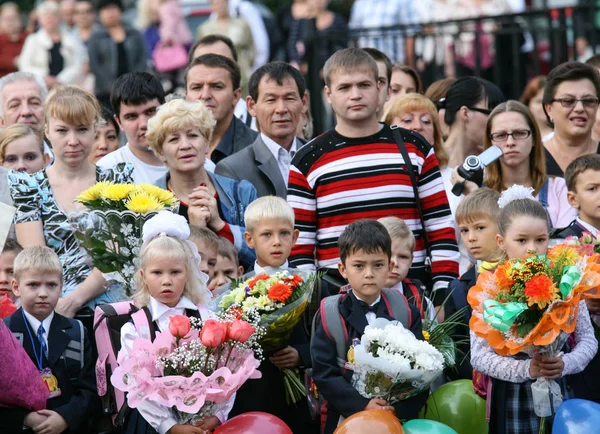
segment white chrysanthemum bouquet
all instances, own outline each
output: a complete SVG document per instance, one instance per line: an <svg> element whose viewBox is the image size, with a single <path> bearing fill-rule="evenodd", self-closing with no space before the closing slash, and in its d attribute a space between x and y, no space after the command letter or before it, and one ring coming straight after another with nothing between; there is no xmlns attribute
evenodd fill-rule
<svg viewBox="0 0 600 434"><path fill-rule="evenodd" d="M427 342L418 339L400 323L382 318L378 318L370 325L366 327L359 346L354 347L354 372L352 380L353 385L360 394L367 398L379 398L384 399L391 404L407 399L429 388L431 384L442 372L444 367L444 357L439 351Z"/></svg>

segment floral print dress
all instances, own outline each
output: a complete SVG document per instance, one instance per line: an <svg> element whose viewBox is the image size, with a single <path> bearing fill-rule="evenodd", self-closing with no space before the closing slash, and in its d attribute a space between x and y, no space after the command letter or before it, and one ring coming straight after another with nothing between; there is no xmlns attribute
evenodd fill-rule
<svg viewBox="0 0 600 434"><path fill-rule="evenodd" d="M74 231L68 221L68 216L58 205L55 199L45 170L32 174L10 170L8 177L9 190L16 208L15 224L38 221L42 221L44 237L48 246L53 249L60 259L63 269L63 296L72 291L88 277L93 268L91 257L87 253L79 244ZM120 163L113 168L107 169L96 168L96 180L118 183L131 183L133 167L130 163ZM99 304L115 302L122 298L122 291L112 286L107 291L89 302L87 306L93 308Z"/></svg>

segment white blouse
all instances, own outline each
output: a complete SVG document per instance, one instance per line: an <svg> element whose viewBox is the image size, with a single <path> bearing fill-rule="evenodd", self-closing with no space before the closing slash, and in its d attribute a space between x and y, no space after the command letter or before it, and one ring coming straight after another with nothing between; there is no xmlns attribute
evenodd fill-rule
<svg viewBox="0 0 600 434"><path fill-rule="evenodd" d="M152 316L152 321L158 325L159 331L168 331L169 317L176 315L185 315L185 310L188 309L198 311L202 320L214 318L214 314L209 309L202 305L198 306L194 305L188 298L182 297L177 305L172 308L167 306L151 297L148 308ZM161 405L149 401L145 401L136 407L144 419L160 434L166 434L172 427L178 423L170 409ZM133 343L139 336L133 322L128 322L121 328L121 346L122 350L133 351ZM222 424L226 419L233 406L236 394L234 394L227 403L228 404L222 412L218 412L216 415Z"/></svg>
<svg viewBox="0 0 600 434"><path fill-rule="evenodd" d="M471 364L474 369L493 378L514 383L520 383L533 379L530 375L530 367L531 359L523 360L517 360L511 357L500 356L490 347L484 339L477 336L471 331ZM596 339L588 310L585 301L580 301L576 328L574 332L576 346L572 351L563 355L564 368L562 376L570 375L582 372L592 359L598 350L598 343Z"/></svg>

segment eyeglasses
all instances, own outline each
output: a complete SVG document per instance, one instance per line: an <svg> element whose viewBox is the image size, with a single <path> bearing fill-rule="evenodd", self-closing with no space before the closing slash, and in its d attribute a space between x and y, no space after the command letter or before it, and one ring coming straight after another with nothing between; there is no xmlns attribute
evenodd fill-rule
<svg viewBox="0 0 600 434"><path fill-rule="evenodd" d="M474 107L465 107L469 110L481 113L489 116L491 112L491 110L482 108Z"/></svg>
<svg viewBox="0 0 600 434"><path fill-rule="evenodd" d="M516 130L511 133L505 132L504 131L490 134L490 139L494 142L501 143L507 141L509 136L513 137L514 140L523 140L531 136L531 130Z"/></svg>
<svg viewBox="0 0 600 434"><path fill-rule="evenodd" d="M563 98L553 99L552 102L559 102L563 108L572 108L576 106L578 102L582 103L583 107L588 108L596 108L599 103L599 99L591 97L579 99L575 98L567 97L569 98Z"/></svg>

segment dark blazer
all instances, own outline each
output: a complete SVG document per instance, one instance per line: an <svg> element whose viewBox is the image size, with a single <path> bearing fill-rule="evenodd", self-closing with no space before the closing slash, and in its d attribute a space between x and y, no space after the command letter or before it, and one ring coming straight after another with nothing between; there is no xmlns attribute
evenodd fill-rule
<svg viewBox="0 0 600 434"><path fill-rule="evenodd" d="M326 334L322 323L318 320L318 325L312 338L311 349L313 368L313 377L318 389L327 401L327 418L323 434L330 434L334 432L338 424L340 415L346 418L365 409L371 399L361 396L357 390L351 385L352 371L344 369L342 373L336 362L337 356L335 346L331 340ZM345 346L349 349L354 338L361 338L368 323L366 317L353 293L349 292L342 300L339 306L339 312L345 321L348 333L348 341ZM416 419L420 410L425 403L429 393L426 391L414 397L403 401L395 406L396 416L400 419ZM410 304L412 322L410 329L418 339L423 340L422 331L422 323L418 309ZM380 301L375 317L382 317L389 320L393 320L384 303Z"/></svg>
<svg viewBox="0 0 600 434"><path fill-rule="evenodd" d="M216 165L222 160L234 154L251 145L259 135L259 133L251 129L235 116L233 116L231 123L218 145L212 153L211 159Z"/></svg>
<svg viewBox="0 0 600 434"><path fill-rule="evenodd" d="M235 154L224 159L216 165L215 173L239 180L246 180L252 183L256 189L258 197L270 195L275 195L285 199L287 195L287 181L282 178L277 161L262 139L260 133L255 141L249 146Z"/></svg>
<svg viewBox="0 0 600 434"><path fill-rule="evenodd" d="M97 394L96 383L91 345L84 327L84 366L82 370L79 360L75 360L65 356L65 353L74 352L66 347L79 346L80 342L73 342L67 331L73 327L78 327L76 320L69 319L55 313L48 334L49 357L43 357L42 364L44 368L50 368L57 380L62 395L47 400L47 408L60 414L65 420L69 427L66 433L73 434L78 433L85 434L92 432L93 422L99 414L100 406L100 400ZM30 357L35 362L35 357L31 340L27 330L21 308L5 320ZM22 426L26 411L15 411L11 417L20 419L16 424ZM39 351L39 342L34 334L33 343Z"/></svg>

